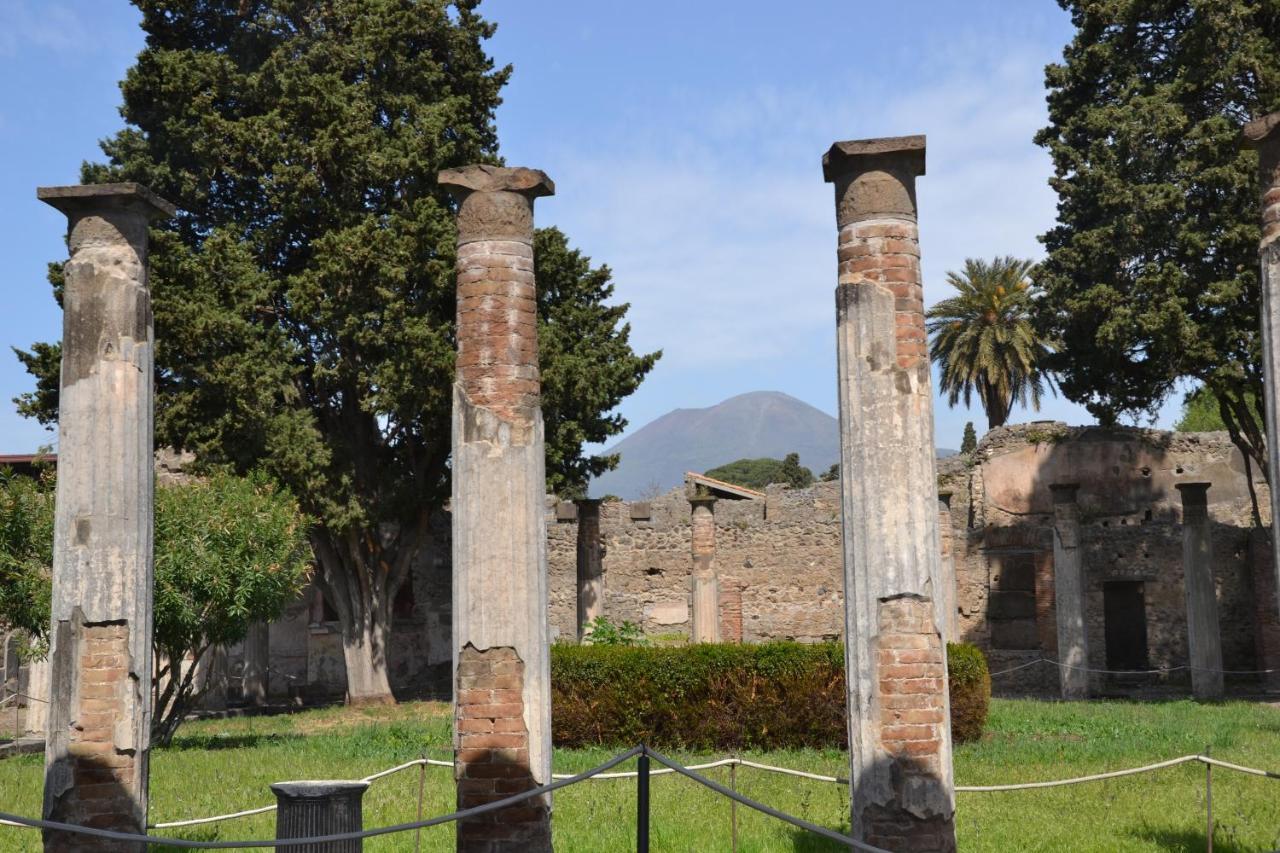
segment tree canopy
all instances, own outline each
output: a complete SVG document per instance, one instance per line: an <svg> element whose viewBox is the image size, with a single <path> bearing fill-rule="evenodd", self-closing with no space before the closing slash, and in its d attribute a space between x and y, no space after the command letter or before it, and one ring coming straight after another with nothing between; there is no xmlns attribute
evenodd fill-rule
<svg viewBox="0 0 1280 853"><path fill-rule="evenodd" d="M946 280L958 293L935 304L926 314L932 361L940 367L940 391L946 393L949 405L954 406L962 399L967 407L976 393L988 417L989 429L1005 423L1015 402L1038 409L1044 390L1053 388L1053 378L1043 367L1051 348L1047 339L1037 333L1032 324L1033 293L1029 277L1033 262L1009 257L998 257L990 261L967 258L962 272L949 271Z"/></svg>
<svg viewBox="0 0 1280 853"><path fill-rule="evenodd" d="M1265 469L1264 437L1255 404L1262 399L1258 263L1260 200L1257 154L1240 146L1240 128L1248 119L1280 108L1280 9L1275 4L1245 0L1188 3L1183 0L1060 0L1077 30L1060 63L1046 68L1050 124L1035 137L1052 155L1056 174L1050 183L1059 195L1058 224L1041 238L1049 252L1036 277L1046 294L1038 303L1037 326L1062 344L1048 361L1068 399L1084 404L1103 424L1151 416L1182 379L1193 378L1216 396L1225 424L1248 459Z"/></svg>
<svg viewBox="0 0 1280 853"><path fill-rule="evenodd" d="M796 488L806 487L815 482L815 477L810 469L799 464L799 454L790 452L783 460L770 458L740 459L706 471L706 476L748 488L762 489L771 484L783 484Z"/></svg>
<svg viewBox="0 0 1280 853"><path fill-rule="evenodd" d="M976 451L977 447L977 438L976 431L971 421L965 424L959 453L966 454Z"/></svg>
<svg viewBox="0 0 1280 853"><path fill-rule="evenodd" d="M427 535L427 518L448 496L455 311L453 202L435 183L439 169L499 160L494 114L511 68L496 68L482 47L495 28L477 13L478 0L189 0L136 0L148 42L123 84L125 129L102 144L108 162L84 165L84 181L137 180L178 205L180 215L152 230L151 278L157 341L157 440L195 453L202 464L264 470L288 486L317 524L311 535L320 568L316 579L340 617L351 700L389 700L386 664L390 603ZM545 230L535 243L549 487L570 494L616 462L582 451L624 428L613 407L638 386L659 355L632 352L624 305L610 305L610 273L571 248L563 234ZM37 378L36 390L21 400L23 410L48 422L56 418L57 348L43 343L20 355ZM50 276L58 295L59 269Z"/></svg>

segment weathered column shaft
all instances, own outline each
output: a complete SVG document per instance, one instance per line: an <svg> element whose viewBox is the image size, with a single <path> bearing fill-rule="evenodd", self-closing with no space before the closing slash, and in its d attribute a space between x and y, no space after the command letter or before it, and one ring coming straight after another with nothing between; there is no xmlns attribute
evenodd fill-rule
<svg viewBox="0 0 1280 853"><path fill-rule="evenodd" d="M1189 652L1193 693L1197 699L1217 700L1223 698L1224 690L1220 628L1212 561L1211 520L1208 512L1207 493L1211 483L1177 483L1182 498L1183 518L1183 568L1188 630Z"/></svg>
<svg viewBox="0 0 1280 853"><path fill-rule="evenodd" d="M256 622L250 625L243 643L242 697L247 704L253 706L261 706L267 704L269 691L269 625L265 622Z"/></svg>
<svg viewBox="0 0 1280 853"><path fill-rule="evenodd" d="M576 501L578 526L576 548L577 590L577 621L579 642L583 639L587 626L597 618L604 615L604 586L600 516L600 499L581 499Z"/></svg>
<svg viewBox="0 0 1280 853"><path fill-rule="evenodd" d="M453 548L453 615L455 682L455 774L459 809L491 802L551 781L550 706L547 603L547 560L544 516L545 458L536 328L537 317L533 249L533 198L553 193L555 187L543 172L526 169L472 166L440 173L440 182L458 198L457 321L458 350L454 388L452 494ZM510 808L458 823L458 849L469 851L550 850L550 796L542 796Z"/></svg>
<svg viewBox="0 0 1280 853"><path fill-rule="evenodd" d="M297 781L271 784L271 789L277 796L276 840L298 839L363 831L362 798L370 783L362 781ZM277 848L302 853L359 853L364 849L362 839L343 841L311 843Z"/></svg>
<svg viewBox="0 0 1280 853"><path fill-rule="evenodd" d="M939 624L944 643L958 642L957 592L950 503L952 492L939 492L938 509L938 520L940 563L938 598L941 620Z"/></svg>
<svg viewBox="0 0 1280 853"><path fill-rule="evenodd" d="M59 456L55 518L50 666L51 682L43 814L45 819L141 833L146 827L152 668L153 335L146 265L149 219L174 214L174 208L137 184L39 188L37 197L68 215L69 260L66 264L59 419ZM142 849L99 839L45 832L45 849L61 851Z"/></svg>
<svg viewBox="0 0 1280 853"><path fill-rule="evenodd" d="M1268 463L1272 486L1270 490L1271 503L1272 587L1280 596L1280 505L1280 419L1280 294L1280 112L1275 112L1247 124L1244 129L1245 143L1258 150L1261 190L1260 288L1261 294L1261 322L1264 380L1264 402ZM1280 613L1280 600L1273 600L1270 605Z"/></svg>
<svg viewBox="0 0 1280 853"><path fill-rule="evenodd" d="M690 499L691 511L691 546L692 564L691 579L692 601L692 641L698 643L714 643L720 641L719 587L716 569L716 536L714 512L715 497L694 497Z"/></svg>
<svg viewBox="0 0 1280 853"><path fill-rule="evenodd" d="M1069 700L1087 699L1089 694L1089 674L1085 668L1089 666L1086 620L1085 580L1080 541L1080 511L1077 499L1078 484L1054 484L1050 486L1053 497L1054 589L1057 635L1061 696Z"/></svg>
<svg viewBox="0 0 1280 853"><path fill-rule="evenodd" d="M940 631L944 623L930 373L925 333L914 179L924 173L924 136L835 143L823 160L824 178L834 183L838 229L839 284L836 290L849 729L852 797L851 824L855 838L895 849L954 851L954 799L946 675Z"/></svg>

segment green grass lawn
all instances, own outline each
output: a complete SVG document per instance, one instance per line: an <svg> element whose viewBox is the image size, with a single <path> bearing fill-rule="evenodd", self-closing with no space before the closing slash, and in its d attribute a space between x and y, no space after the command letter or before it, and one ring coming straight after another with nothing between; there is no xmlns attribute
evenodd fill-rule
<svg viewBox="0 0 1280 853"><path fill-rule="evenodd" d="M188 723L174 746L153 753L151 819L164 821L242 809L272 803L269 782L303 778L357 778L422 755L449 757L449 706L436 703L412 703L389 709L325 709L288 716ZM1053 779L1133 766L1210 748L1215 757L1257 767L1280 770L1280 709L1242 702L1203 706L1192 702L1071 704L996 700L985 740L956 749L956 782L974 785ZM1049 790L958 795L958 829L962 851L1201 851L1205 849L1204 767L1198 763L1117 780ZM625 851L634 846L634 780L584 783L555 794L556 848L563 851ZM657 851L729 851L729 802L680 777L662 776L652 780L652 848ZM1215 852L1266 851L1280 847L1280 781L1214 770ZM846 788L741 769L737 773L739 790L768 804L837 830L847 830ZM419 774L413 769L375 783L364 798L366 827L409 821L416 816ZM840 849L739 807L740 851L815 851ZM42 759L37 755L0 761L0 810L29 815L39 814ZM848 767L839 751L750 753L757 761L843 776ZM275 823L271 814L185 831L181 837L196 839L271 838ZM424 812L429 816L453 810L451 774L445 767L426 770ZM613 754L610 750L557 751L556 771L573 772L591 767ZM0 826L0 851L39 850L37 834ZM453 850L453 830L445 826L422 832L422 850ZM414 837L410 834L367 841L367 851L414 850ZM725 783L728 769L709 771ZM675 757L692 762L703 756L680 754Z"/></svg>

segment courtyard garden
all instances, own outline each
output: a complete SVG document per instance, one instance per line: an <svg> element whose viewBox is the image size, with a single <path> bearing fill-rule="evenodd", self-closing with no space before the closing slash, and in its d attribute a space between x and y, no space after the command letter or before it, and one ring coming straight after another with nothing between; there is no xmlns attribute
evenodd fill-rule
<svg viewBox="0 0 1280 853"><path fill-rule="evenodd" d="M358 709L335 707L286 715L191 722L182 728L171 746L152 752L151 821L164 822L248 809L274 802L267 785L288 778L358 778L419 757L449 759L451 713L446 703L407 703L393 707ZM955 747L956 784L977 785L1056 779L1130 767L1209 749L1214 757L1264 769L1280 768L1280 710L1265 703L1123 702L1062 703L1021 700L993 700L987 733L980 741ZM1001 793L958 793L957 828L961 850L1201 851L1205 849L1205 767L1190 764L1141 775L1062 788ZM631 779L582 783L555 794L554 832L557 850L632 850L634 846L635 784ZM730 802L682 778L661 775L652 780L652 844L661 851L730 850ZM1280 841L1280 781L1214 770L1213 795L1217 853L1274 850ZM748 796L824 826L847 830L848 806L846 787L738 768L736 786ZM449 769L430 766L422 776L416 767L374 782L364 799L367 828L415 820L421 780L425 817L454 809L454 790ZM835 850L840 848L741 807L738 811L739 851ZM29 815L39 814L42 760L37 754L0 761L0 810ZM847 759L836 749L742 753L759 762L834 776L847 775ZM275 816L269 813L213 825L161 832L178 838L214 840L273 837ZM556 751L556 772L584 771L616 753L615 749L593 748ZM38 850L37 835L27 830L0 828L0 851ZM421 850L454 850L453 829L443 826L422 831ZM366 842L369 851L414 850L413 832ZM707 771L713 780L728 783L728 769ZM675 758L690 763L707 757L681 752Z"/></svg>

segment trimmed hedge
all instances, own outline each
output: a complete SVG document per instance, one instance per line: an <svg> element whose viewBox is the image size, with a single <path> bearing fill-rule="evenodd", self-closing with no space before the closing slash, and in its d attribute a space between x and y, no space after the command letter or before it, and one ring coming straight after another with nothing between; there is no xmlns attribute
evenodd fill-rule
<svg viewBox="0 0 1280 853"><path fill-rule="evenodd" d="M948 643L947 649L951 726L953 742L960 743L977 740L982 737L988 715L991 693L991 682L987 661L982 653L975 645L960 643Z"/></svg>
<svg viewBox="0 0 1280 853"><path fill-rule="evenodd" d="M711 751L796 748L847 748L843 646L835 643L811 644L779 642L762 644L704 644L676 647L641 647L553 645L551 652L552 726L554 744L563 747L635 745L642 742L658 747ZM976 665L966 650L961 704L966 710L966 733L970 731L979 703L970 699L973 684L984 684L989 697L989 678L975 682L969 674ZM971 649L981 662L981 675L986 676L985 661L974 647L951 646L948 653ZM953 719L957 693L952 687ZM978 732L985 718L985 697Z"/></svg>

